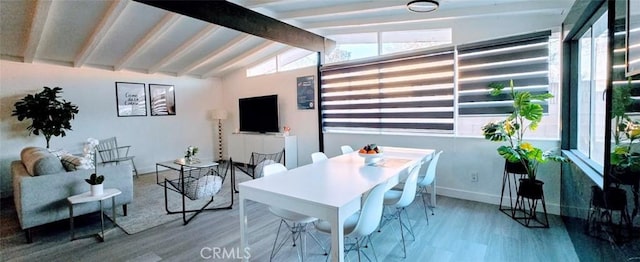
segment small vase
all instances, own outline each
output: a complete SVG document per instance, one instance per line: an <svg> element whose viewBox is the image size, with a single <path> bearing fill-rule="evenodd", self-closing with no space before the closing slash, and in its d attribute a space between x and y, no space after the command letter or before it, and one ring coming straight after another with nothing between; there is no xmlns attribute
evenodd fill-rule
<svg viewBox="0 0 640 262"><path fill-rule="evenodd" d="M103 184L98 184L96 185L91 185L91 195L94 196L98 196L103 194Z"/></svg>

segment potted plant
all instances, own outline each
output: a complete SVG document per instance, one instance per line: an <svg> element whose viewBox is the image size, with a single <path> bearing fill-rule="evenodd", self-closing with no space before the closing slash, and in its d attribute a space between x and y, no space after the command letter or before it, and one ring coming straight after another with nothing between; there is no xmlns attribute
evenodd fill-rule
<svg viewBox="0 0 640 262"><path fill-rule="evenodd" d="M91 185L91 195L94 196L102 195L103 193L103 188L104 176L102 175L97 175L96 173L92 173L88 179L84 180Z"/></svg>
<svg viewBox="0 0 640 262"><path fill-rule="evenodd" d="M542 188L543 182L536 179L539 164L544 163L550 160L557 161L565 161L564 157L555 154L551 151L545 151L523 140L527 130L536 130L543 116L543 107L534 101L544 101L552 97L550 93L538 94L533 94L527 91L514 91L513 79L510 82L510 95L513 100L513 111L506 119L499 121L487 123L482 129L484 137L489 140L502 142L505 141L509 144L500 146L497 150L500 155L506 159L506 168L512 168L513 173L526 174L528 178L522 179L517 193L525 197L538 199L542 197ZM498 96L503 94L504 85L500 83L491 83L489 87L493 96Z"/></svg>
<svg viewBox="0 0 640 262"><path fill-rule="evenodd" d="M635 141L640 140L640 122L632 120L627 114L627 109L633 102L631 95L631 78L628 78L628 85L617 87L613 89L612 106L612 119L614 120L613 127L614 146L611 155L611 176L614 183L621 184L635 185L637 188L640 178L640 152L638 152L638 145L634 145Z"/></svg>
<svg viewBox="0 0 640 262"><path fill-rule="evenodd" d="M41 133L45 136L46 142L46 147L49 148L49 143L52 136L60 136L64 137L66 135L65 130L71 130L71 126L70 122L78 112L77 106L59 98L62 88L56 87L54 88L44 87L44 90L34 95L28 95L14 104L15 108L12 113L12 116L17 116L18 120L31 119L32 123L27 128L30 134L38 135Z"/></svg>
<svg viewBox="0 0 640 262"><path fill-rule="evenodd" d="M186 151L185 154L185 161L186 163L190 163L197 162L197 160L195 157L199 150L199 148L195 146L189 146Z"/></svg>

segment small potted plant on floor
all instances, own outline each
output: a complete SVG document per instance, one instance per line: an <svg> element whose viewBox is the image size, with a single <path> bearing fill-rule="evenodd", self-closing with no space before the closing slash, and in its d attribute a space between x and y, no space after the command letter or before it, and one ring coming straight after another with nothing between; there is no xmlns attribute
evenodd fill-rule
<svg viewBox="0 0 640 262"><path fill-rule="evenodd" d="M102 195L103 193L103 188L104 176L102 175L97 175L96 173L92 173L90 177L90 178L84 180L91 185L91 195L94 196Z"/></svg>
<svg viewBox="0 0 640 262"><path fill-rule="evenodd" d="M506 159L506 168L514 168L513 173L526 174L526 178L520 180L520 184L518 194L528 198L540 199L543 193L542 188L543 182L536 179L539 164L544 163L550 160L557 161L565 161L565 158L555 154L551 151L544 151L529 142L523 141L527 130L536 130L543 117L543 107L534 101L544 101L552 97L550 93L536 94L526 91L515 91L513 80L511 80L509 94L513 100L513 112L504 120L487 123L482 129L484 137L488 140L502 142L506 141L508 144L500 146L497 150L500 155ZM491 83L489 87L493 96L498 96L503 94L504 85L500 83Z"/></svg>

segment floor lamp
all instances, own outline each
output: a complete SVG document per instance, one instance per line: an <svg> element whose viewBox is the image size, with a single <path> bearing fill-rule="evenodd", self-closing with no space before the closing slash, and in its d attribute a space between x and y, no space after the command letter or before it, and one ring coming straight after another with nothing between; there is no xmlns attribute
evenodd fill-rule
<svg viewBox="0 0 640 262"><path fill-rule="evenodd" d="M227 118L228 114L226 110L222 109L213 109L211 113L211 118L218 121L218 157L219 161L223 161L223 149L222 130L222 120L228 119Z"/></svg>

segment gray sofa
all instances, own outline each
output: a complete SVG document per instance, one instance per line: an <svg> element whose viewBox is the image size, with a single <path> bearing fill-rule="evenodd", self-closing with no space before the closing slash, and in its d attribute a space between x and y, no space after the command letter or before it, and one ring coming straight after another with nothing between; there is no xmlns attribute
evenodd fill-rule
<svg viewBox="0 0 640 262"><path fill-rule="evenodd" d="M14 201L21 228L25 231L28 243L32 241L30 229L37 226L69 218L69 210L66 198L70 196L89 191L91 186L84 181L95 170L79 170L67 172L58 157L51 153L46 148L28 147L21 151L21 160L11 162L11 170L13 181ZM105 176L104 188L117 188L123 193L115 197L117 206L123 205L124 215L126 215L126 204L131 203L133 196L133 186L132 167L126 164L101 167L99 165L97 173ZM99 202L92 202L74 206L74 216L99 211ZM111 201L104 201L105 209L111 208Z"/></svg>

